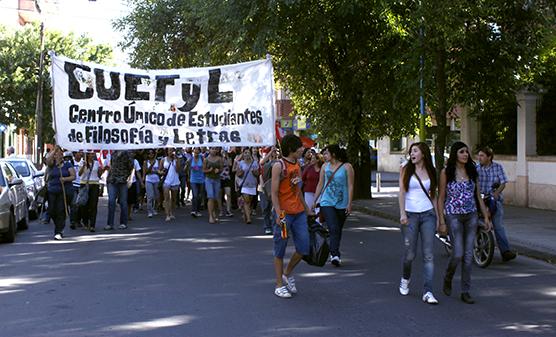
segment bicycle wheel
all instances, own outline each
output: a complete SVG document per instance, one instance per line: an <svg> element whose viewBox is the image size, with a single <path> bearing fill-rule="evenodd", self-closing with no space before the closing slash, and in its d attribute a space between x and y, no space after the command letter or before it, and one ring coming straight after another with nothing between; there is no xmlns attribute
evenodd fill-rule
<svg viewBox="0 0 556 337"><path fill-rule="evenodd" d="M475 264L481 268L485 268L489 266L493 259L495 247L494 238L492 231L486 231L484 228L480 227L477 232L474 244L473 255Z"/></svg>

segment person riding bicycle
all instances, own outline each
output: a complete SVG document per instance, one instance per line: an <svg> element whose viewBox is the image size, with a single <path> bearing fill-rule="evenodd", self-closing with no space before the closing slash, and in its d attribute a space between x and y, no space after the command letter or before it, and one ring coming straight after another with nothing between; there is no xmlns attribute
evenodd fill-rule
<svg viewBox="0 0 556 337"><path fill-rule="evenodd" d="M505 230L503 220L504 211L503 204L503 197L502 193L508 181L502 165L493 161L494 154L492 149L485 146L478 150L478 157L479 163L477 169L479 176L480 194L491 196L492 200L487 206L489 207L495 235L498 246L504 262L509 261L516 258L516 253L510 250L509 242Z"/></svg>

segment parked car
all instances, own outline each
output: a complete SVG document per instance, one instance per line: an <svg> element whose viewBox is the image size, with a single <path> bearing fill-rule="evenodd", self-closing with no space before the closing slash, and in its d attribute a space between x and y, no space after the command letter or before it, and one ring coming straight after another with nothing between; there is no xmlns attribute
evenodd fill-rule
<svg viewBox="0 0 556 337"><path fill-rule="evenodd" d="M23 180L27 194L27 198L29 209L29 214L32 219L36 219L38 216L44 200L42 198L38 198L38 193L45 184L44 177L44 172L37 170L34 164L29 159L14 157L3 158L2 160L9 162Z"/></svg>
<svg viewBox="0 0 556 337"><path fill-rule="evenodd" d="M0 159L0 232L5 242L15 242L16 233L18 229L26 229L29 222L29 213L27 195L23 180L16 171L13 166L6 161Z"/></svg>

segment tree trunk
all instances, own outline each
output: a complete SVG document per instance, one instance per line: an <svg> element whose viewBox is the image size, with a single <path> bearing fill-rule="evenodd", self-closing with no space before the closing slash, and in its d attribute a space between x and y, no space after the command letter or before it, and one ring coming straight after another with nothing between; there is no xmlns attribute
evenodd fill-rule
<svg viewBox="0 0 556 337"><path fill-rule="evenodd" d="M371 198L371 155L368 140L360 135L366 134L361 131L361 124L357 122L362 119L356 118L354 121L354 132L349 136L348 143L348 158L354 169L354 199L367 199ZM359 106L359 117L361 114L361 107Z"/></svg>
<svg viewBox="0 0 556 337"><path fill-rule="evenodd" d="M435 112L434 111L437 124L437 137L435 141L435 163L437 174L437 176L444 167L444 151L446 147L448 132L448 128L446 125L446 115L448 110L445 66L446 60L446 52L442 45L435 51L435 64L436 92L438 102L437 109Z"/></svg>

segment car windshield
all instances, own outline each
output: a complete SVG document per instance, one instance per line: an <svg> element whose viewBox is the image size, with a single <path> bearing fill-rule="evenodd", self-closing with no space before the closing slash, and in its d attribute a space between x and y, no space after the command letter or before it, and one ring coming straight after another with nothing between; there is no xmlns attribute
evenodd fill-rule
<svg viewBox="0 0 556 337"><path fill-rule="evenodd" d="M23 177L27 177L31 175L30 169L25 161L10 161L11 166L12 165L19 175Z"/></svg>

